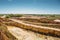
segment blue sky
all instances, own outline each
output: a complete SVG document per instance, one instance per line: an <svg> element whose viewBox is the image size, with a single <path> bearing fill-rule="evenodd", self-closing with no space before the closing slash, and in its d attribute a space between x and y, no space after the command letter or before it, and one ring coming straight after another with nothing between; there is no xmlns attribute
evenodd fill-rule
<svg viewBox="0 0 60 40"><path fill-rule="evenodd" d="M60 14L60 0L0 0L0 13L18 13L23 14L21 13L26 14Z"/></svg>

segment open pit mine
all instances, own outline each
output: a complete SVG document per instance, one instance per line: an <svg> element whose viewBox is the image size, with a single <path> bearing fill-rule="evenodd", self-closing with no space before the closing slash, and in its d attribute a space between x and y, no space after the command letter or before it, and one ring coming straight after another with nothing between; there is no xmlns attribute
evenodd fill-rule
<svg viewBox="0 0 60 40"><path fill-rule="evenodd" d="M34 19L30 18L19 18L21 17L15 18L1 18L0 16L0 40L60 40L60 22L56 22L52 20L51 21L46 19L36 19L32 18ZM45 23L44 24L44 22L45 22Z"/></svg>

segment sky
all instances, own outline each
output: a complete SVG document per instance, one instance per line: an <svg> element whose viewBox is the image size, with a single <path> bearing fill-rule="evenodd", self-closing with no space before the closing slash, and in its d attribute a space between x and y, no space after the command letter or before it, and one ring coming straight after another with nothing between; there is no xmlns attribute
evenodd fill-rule
<svg viewBox="0 0 60 40"><path fill-rule="evenodd" d="M5 13L11 13L16 14L14 13L25 14L60 14L60 0L0 0L0 14Z"/></svg>

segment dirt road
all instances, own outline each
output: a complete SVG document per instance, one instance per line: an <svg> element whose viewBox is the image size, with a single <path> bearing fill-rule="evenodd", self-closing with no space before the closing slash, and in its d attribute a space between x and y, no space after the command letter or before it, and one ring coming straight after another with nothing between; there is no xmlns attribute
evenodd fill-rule
<svg viewBox="0 0 60 40"><path fill-rule="evenodd" d="M9 32L15 36L18 40L44 40L38 36L34 33L33 32L27 31L23 29L15 27L8 27Z"/></svg>
<svg viewBox="0 0 60 40"><path fill-rule="evenodd" d="M60 40L60 38L52 37L53 36L48 36L37 33L27 30L16 27L8 26L10 27L7 27L9 32L19 40Z"/></svg>

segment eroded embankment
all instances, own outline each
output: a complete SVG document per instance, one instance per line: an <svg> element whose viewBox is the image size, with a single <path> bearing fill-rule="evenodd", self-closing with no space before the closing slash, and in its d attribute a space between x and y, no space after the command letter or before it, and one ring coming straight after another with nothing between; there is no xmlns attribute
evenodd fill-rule
<svg viewBox="0 0 60 40"><path fill-rule="evenodd" d="M39 26L34 25L30 24L27 24L19 20L13 19L9 19L11 20L15 23L10 23L10 25L15 25L15 26L23 28L32 30L37 32L41 32L47 34L51 34L55 36L59 36L60 38L60 29L47 27Z"/></svg>
<svg viewBox="0 0 60 40"><path fill-rule="evenodd" d="M9 40L9 39L4 33L0 31L0 40Z"/></svg>
<svg viewBox="0 0 60 40"><path fill-rule="evenodd" d="M18 40L7 30L7 26L1 23L0 24L0 40Z"/></svg>

